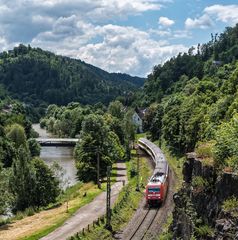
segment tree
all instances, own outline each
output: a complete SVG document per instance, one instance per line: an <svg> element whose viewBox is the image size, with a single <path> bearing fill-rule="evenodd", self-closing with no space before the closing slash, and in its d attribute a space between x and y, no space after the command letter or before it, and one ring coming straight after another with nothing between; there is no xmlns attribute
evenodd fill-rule
<svg viewBox="0 0 238 240"><path fill-rule="evenodd" d="M40 144L33 138L28 139L27 141L31 155L31 157L35 157L40 156L40 153L41 149Z"/></svg>
<svg viewBox="0 0 238 240"><path fill-rule="evenodd" d="M39 158L34 158L32 162L33 167L35 172L35 184L32 204L35 206L45 206L50 203L55 201L60 192L59 185L59 180L55 177L53 172L44 162L44 161Z"/></svg>
<svg viewBox="0 0 238 240"><path fill-rule="evenodd" d="M114 133L110 131L108 126L107 126L103 117L99 115L89 114L85 119L82 125L81 137L81 141L76 145L75 151L76 165L78 169L78 175L80 180L87 181L92 180L96 181L97 171L97 159L99 156L100 162L100 175L105 177L106 173L107 165L112 165L113 162L122 158L124 154L124 151L120 143L118 136Z"/></svg>
<svg viewBox="0 0 238 240"><path fill-rule="evenodd" d="M3 167L10 167L12 166L12 162L16 155L16 149L14 148L14 144L4 137L0 137L0 162L4 163L3 164Z"/></svg>
<svg viewBox="0 0 238 240"><path fill-rule="evenodd" d="M14 124L9 127L8 127L6 131L7 131L7 136L10 140L14 142L16 148L18 148L22 145L25 146L26 144L26 137L24 128L20 125L18 124Z"/></svg>
<svg viewBox="0 0 238 240"><path fill-rule="evenodd" d="M118 101L113 101L115 102L112 102L109 104L108 111L111 115L119 119L123 119L124 113L123 107L122 103Z"/></svg>
<svg viewBox="0 0 238 240"><path fill-rule="evenodd" d="M3 168L1 162L0 164L0 201L0 214L4 214L6 211L8 209L12 207L12 204L14 200L13 194L10 191L10 185L9 181L11 173L11 169L7 169Z"/></svg>
<svg viewBox="0 0 238 240"><path fill-rule="evenodd" d="M11 177L10 182L11 190L14 195L16 198L14 210L23 210L28 207L33 205L34 196L35 190L34 191L36 181L35 177L35 173L34 169L30 163L30 155L26 148L22 147L21 145L18 149L16 158L13 161L13 173Z"/></svg>

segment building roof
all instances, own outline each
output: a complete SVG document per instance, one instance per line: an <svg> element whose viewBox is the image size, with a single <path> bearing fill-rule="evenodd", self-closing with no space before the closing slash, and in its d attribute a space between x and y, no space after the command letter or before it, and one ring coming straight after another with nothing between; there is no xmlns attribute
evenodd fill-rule
<svg viewBox="0 0 238 240"><path fill-rule="evenodd" d="M141 119L143 119L145 115L145 113L147 109L141 109L137 107L136 106L135 111Z"/></svg>

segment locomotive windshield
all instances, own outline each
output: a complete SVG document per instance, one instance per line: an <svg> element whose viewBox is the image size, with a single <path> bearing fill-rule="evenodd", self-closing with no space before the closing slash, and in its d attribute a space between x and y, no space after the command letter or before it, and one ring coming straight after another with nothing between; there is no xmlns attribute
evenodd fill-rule
<svg viewBox="0 0 238 240"><path fill-rule="evenodd" d="M160 188L148 188L148 192L160 192Z"/></svg>

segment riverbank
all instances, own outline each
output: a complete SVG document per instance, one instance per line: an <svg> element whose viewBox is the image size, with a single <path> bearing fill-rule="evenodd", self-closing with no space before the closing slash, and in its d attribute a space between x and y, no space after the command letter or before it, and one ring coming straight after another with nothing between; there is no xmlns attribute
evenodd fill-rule
<svg viewBox="0 0 238 240"><path fill-rule="evenodd" d="M74 147L64 146L43 146L45 147L41 147L40 158L43 159L48 166L52 166L55 162L56 163L62 168L62 174L63 172L62 179L63 187L66 188L70 186L72 186L77 183L77 170L75 164L75 160L73 155ZM40 128L40 124L33 124L32 126L34 130L38 133L40 138L49 138L56 137L44 129Z"/></svg>
<svg viewBox="0 0 238 240"><path fill-rule="evenodd" d="M20 220L13 220L12 222L0 227L0 239L9 240L35 240L41 237L46 235L62 224L70 217L81 207L87 204L93 200L96 196L100 194L103 190L99 190L95 184L91 183L85 184L78 184L67 190L65 194L61 198L61 199L56 205L57 207L50 209L50 205L48 210L44 210L40 212L36 213L32 216L27 216ZM68 206L68 212L67 209L67 204Z"/></svg>

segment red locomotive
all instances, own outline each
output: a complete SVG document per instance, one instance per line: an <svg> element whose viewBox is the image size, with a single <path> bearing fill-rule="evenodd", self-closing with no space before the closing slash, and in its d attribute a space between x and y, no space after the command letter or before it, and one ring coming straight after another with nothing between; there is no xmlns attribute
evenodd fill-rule
<svg viewBox="0 0 238 240"><path fill-rule="evenodd" d="M138 142L139 142L139 147L146 151L151 157L155 164L155 168L152 176L147 184L145 194L146 192L146 201L148 205L156 205L162 203L165 199L167 194L168 186L168 181L169 169L168 164L161 150L155 144L144 138L140 138Z"/></svg>

